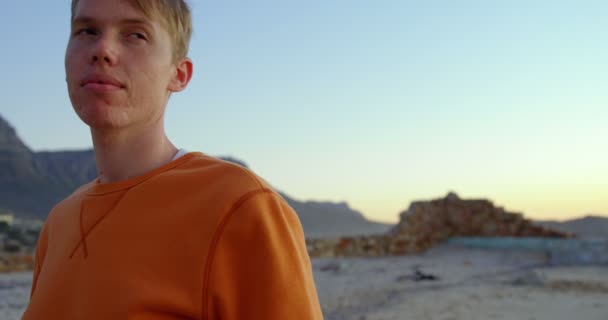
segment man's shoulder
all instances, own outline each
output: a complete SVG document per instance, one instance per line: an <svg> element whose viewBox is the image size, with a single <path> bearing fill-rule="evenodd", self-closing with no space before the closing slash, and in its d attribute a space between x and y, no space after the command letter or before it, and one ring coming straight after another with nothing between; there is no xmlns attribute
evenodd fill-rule
<svg viewBox="0 0 608 320"><path fill-rule="evenodd" d="M181 186L186 188L190 187L205 192L218 192L224 195L220 198L230 198L235 199L249 192L264 189L272 190L271 185L250 169L239 164L200 153L196 153L196 156L192 157L187 161L167 174L167 180L174 180Z"/></svg>

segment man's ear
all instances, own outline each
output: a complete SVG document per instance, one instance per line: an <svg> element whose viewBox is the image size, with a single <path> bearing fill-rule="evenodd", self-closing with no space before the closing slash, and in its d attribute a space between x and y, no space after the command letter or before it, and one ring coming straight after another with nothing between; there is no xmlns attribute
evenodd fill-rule
<svg viewBox="0 0 608 320"><path fill-rule="evenodd" d="M175 72L170 82L168 87L169 91L174 92L179 92L185 89L190 81L192 77L193 71L193 64L191 59L186 57L181 59L176 63L175 68Z"/></svg>

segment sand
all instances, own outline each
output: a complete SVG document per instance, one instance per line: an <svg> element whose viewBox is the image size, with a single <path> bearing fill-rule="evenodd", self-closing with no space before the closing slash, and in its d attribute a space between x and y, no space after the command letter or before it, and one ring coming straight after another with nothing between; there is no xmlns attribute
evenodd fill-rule
<svg viewBox="0 0 608 320"><path fill-rule="evenodd" d="M473 319L545 319L608 320L608 267L593 266L581 267L546 267L547 258L543 253L498 251L463 249L444 246L419 256L376 258L313 259L313 266L320 299L326 319L363 319L367 320L398 319L468 320ZM412 275L415 266L425 274L437 276L439 280L429 281L414 281Z"/></svg>
<svg viewBox="0 0 608 320"><path fill-rule="evenodd" d="M409 319L436 320L513 319L522 320L608 320L608 266L547 266L548 258L545 254L536 252L466 249L444 245L417 256L370 258L316 258L312 260L316 284L325 318L329 320L347 319L360 320ZM0 320L18 320L27 304L31 278L31 273L0 274ZM429 276L436 276L436 280L414 281L414 268Z"/></svg>

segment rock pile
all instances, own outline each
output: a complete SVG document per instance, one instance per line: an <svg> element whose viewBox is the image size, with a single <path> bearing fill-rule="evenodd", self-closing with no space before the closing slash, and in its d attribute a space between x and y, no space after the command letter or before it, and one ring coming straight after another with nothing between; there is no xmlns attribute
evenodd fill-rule
<svg viewBox="0 0 608 320"><path fill-rule="evenodd" d="M548 229L535 225L521 214L508 212L501 207L496 207L489 200L462 200L455 193L450 193L445 198L428 201L421 201L413 202L407 210L400 214L400 221L388 234L330 239L307 239L307 245L310 256L315 257L346 256L373 256L398 255L421 252L452 237L480 236L485 237L541 237L560 238L571 237L568 234Z"/></svg>

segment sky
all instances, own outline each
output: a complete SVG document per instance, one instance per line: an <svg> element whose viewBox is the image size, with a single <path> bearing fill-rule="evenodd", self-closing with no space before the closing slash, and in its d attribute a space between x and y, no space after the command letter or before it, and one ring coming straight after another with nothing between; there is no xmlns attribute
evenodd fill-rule
<svg viewBox="0 0 608 320"><path fill-rule="evenodd" d="M306 1L190 1L195 25L189 56L194 60L194 77L186 90L171 97L166 114L166 132L176 146L216 156L233 156L247 163L249 167L278 189L299 200L345 202L372 220L395 223L411 201L441 198L452 190L464 198L486 198L510 211L521 212L533 219L567 219L591 213L608 216L608 21L607 1L449 1L362 1L358 0ZM0 112L17 130L19 137L34 151L91 148L89 129L73 113L65 85L64 54L69 32L69 1L6 1L0 14L2 104Z"/></svg>

